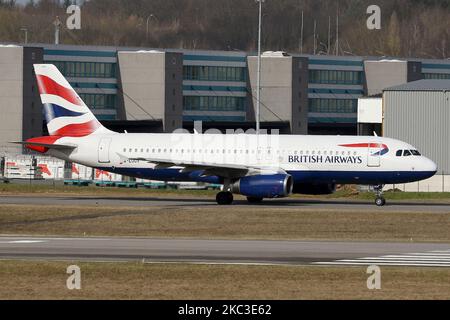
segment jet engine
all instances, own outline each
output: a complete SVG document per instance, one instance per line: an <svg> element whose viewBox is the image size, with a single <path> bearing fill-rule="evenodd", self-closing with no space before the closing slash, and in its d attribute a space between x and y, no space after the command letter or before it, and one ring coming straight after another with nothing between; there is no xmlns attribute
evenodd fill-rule
<svg viewBox="0 0 450 320"><path fill-rule="evenodd" d="M231 193L240 194L252 198L279 198L286 197L292 194L293 186L293 180L292 176L285 174L276 174L272 175L260 175L248 176L241 178L231 185Z"/></svg>

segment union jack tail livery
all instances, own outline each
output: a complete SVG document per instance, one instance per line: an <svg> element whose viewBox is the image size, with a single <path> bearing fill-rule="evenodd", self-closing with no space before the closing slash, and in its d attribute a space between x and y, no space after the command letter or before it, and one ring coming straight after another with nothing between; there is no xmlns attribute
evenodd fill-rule
<svg viewBox="0 0 450 320"><path fill-rule="evenodd" d="M84 137L88 135L109 132L100 123L64 77L54 65L50 64L35 64L34 66L41 99L44 107L44 113L48 130L51 136L66 137Z"/></svg>

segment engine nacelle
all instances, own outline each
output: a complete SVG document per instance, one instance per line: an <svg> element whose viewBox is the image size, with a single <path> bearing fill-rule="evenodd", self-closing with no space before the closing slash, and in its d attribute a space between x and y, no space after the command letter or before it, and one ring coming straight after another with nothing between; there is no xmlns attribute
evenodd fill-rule
<svg viewBox="0 0 450 320"><path fill-rule="evenodd" d="M231 185L231 191L234 193L243 195L248 197L261 198L277 198L286 197L292 194L293 184L293 179L291 175L277 174L272 175L263 175L247 176L240 179Z"/></svg>
<svg viewBox="0 0 450 320"><path fill-rule="evenodd" d="M333 194L336 190L336 184L305 184L299 183L301 184L295 184L293 188L293 193L297 194L312 195L326 195Z"/></svg>

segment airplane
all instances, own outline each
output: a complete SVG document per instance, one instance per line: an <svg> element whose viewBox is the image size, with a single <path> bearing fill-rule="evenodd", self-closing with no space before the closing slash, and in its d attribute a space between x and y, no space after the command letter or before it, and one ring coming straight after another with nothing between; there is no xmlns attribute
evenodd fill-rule
<svg viewBox="0 0 450 320"><path fill-rule="evenodd" d="M386 202L383 196L383 186L387 184L400 184L418 181L432 177L437 171L437 165L408 143L389 138L374 136L335 136L236 134L146 133L118 133L109 130L102 125L56 67L51 64L35 64L34 69L44 110L49 136L33 138L18 143L32 150L74 163L132 177L164 181L189 181L221 184L224 188L215 196L218 205L229 205L233 203L233 194L245 195L249 203L258 203L267 198L281 198L296 194L308 194L312 195L331 194L336 190L336 185L352 184L373 186L376 193L375 205L384 206Z"/></svg>

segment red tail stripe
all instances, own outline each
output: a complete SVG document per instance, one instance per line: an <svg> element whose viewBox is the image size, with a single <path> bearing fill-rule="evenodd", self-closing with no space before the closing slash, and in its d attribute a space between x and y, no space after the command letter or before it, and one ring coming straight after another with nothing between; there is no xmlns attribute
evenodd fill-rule
<svg viewBox="0 0 450 320"><path fill-rule="evenodd" d="M384 149L388 148L387 145L383 144L373 143L361 143L357 144L349 144L339 145L343 147L358 148L379 148L380 146Z"/></svg>
<svg viewBox="0 0 450 320"><path fill-rule="evenodd" d="M52 132L52 136L73 137L83 137L91 134L98 129L101 125L96 119L95 119L86 123L76 124L70 124L59 129L54 132Z"/></svg>
<svg viewBox="0 0 450 320"><path fill-rule="evenodd" d="M55 95L60 97L75 105L82 106L82 105L77 96L73 90L62 86L50 78L46 76L42 75L37 75L37 80L40 94L46 94Z"/></svg>

